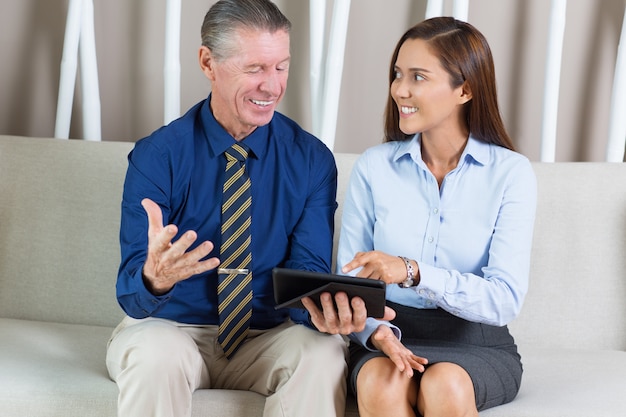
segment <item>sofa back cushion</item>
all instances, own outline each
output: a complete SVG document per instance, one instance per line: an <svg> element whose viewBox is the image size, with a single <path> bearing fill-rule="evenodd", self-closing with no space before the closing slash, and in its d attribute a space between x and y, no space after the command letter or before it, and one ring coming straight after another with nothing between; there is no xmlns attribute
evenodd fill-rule
<svg viewBox="0 0 626 417"><path fill-rule="evenodd" d="M132 143L47 139L4 136L0 141L0 317L104 325L115 325L123 315L115 299L115 283L120 256L118 235L122 186L127 164L126 155L132 147Z"/></svg>
<svg viewBox="0 0 626 417"><path fill-rule="evenodd" d="M530 287L520 316L510 326L520 346L561 347L592 349L613 349L626 350L626 163L538 163L533 163L538 183L538 203L531 262Z"/></svg>
<svg viewBox="0 0 626 417"><path fill-rule="evenodd" d="M534 162L533 166L538 181L538 202L532 253L529 291L520 316L510 324L511 330L522 350L528 347L572 347L594 349L613 349L626 350L626 163L546 163ZM335 154L339 170L338 211L336 217L336 241L338 240L342 203L351 167L357 155Z"/></svg>
<svg viewBox="0 0 626 417"><path fill-rule="evenodd" d="M118 237L121 195L128 154L134 144L125 142L95 142L0 136L0 317L115 326L123 314L115 299L115 282L120 258ZM530 288L520 317L510 325L519 346L597 348L626 350L626 164L596 163L533 163L538 182L538 204L531 264ZM337 153L339 209L336 214L335 249L339 234L344 195L352 167L358 155Z"/></svg>

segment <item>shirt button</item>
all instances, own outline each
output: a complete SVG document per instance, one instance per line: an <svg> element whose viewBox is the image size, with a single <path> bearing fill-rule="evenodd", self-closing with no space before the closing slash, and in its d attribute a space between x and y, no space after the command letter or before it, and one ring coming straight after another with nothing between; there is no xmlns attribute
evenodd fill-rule
<svg viewBox="0 0 626 417"><path fill-rule="evenodd" d="M437 208L436 207L433 211L434 214L438 214L439 213L439 209Z"/></svg>
<svg viewBox="0 0 626 417"><path fill-rule="evenodd" d="M432 236L428 238L428 243L433 243L434 239Z"/></svg>

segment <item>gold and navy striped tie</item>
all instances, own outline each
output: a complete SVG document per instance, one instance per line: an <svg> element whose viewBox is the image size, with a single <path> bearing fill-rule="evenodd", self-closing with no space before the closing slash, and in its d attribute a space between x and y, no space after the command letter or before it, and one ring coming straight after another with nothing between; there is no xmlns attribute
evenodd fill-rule
<svg viewBox="0 0 626 417"><path fill-rule="evenodd" d="M250 248L251 238L250 226L251 222L251 200L250 179L246 170L245 162L248 155L248 148L245 144L236 143L224 153L227 159L223 191L222 214L222 242L220 252L221 263L218 272L219 279L218 290L218 298L219 302L218 311L220 320L218 338L226 356L230 358L236 351L247 336L251 319L252 309L252 291L251 252Z"/></svg>

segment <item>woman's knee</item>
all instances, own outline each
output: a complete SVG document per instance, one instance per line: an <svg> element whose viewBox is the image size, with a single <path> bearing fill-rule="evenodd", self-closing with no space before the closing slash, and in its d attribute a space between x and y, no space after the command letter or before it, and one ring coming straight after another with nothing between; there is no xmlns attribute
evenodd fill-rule
<svg viewBox="0 0 626 417"><path fill-rule="evenodd" d="M461 416L477 416L473 383L468 373L461 366L451 363L438 363L430 366L424 373L421 379L418 398L418 408L422 414L426 415L433 414L438 415ZM432 413L428 411L441 410L445 407L445 412L438 412Z"/></svg>
<svg viewBox="0 0 626 417"><path fill-rule="evenodd" d="M393 409L399 406L400 400L404 398L407 405L414 407L416 403L417 385L414 379L405 377L407 376L400 372L392 361L386 357L378 357L369 360L363 365L358 374L356 383L357 387L357 397L360 406L370 410L379 409L383 410L388 409Z"/></svg>

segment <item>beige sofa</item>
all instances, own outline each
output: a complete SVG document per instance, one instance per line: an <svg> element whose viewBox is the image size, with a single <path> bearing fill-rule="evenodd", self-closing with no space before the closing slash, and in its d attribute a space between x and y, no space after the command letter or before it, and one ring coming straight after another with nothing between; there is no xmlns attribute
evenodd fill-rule
<svg viewBox="0 0 626 417"><path fill-rule="evenodd" d="M22 417L116 416L117 387L108 377L104 362L106 341L122 314L115 300L115 278L119 260L118 239L120 197L130 143L70 141L0 136L0 415ZM535 163L539 193L530 290L521 315L511 326L523 356L525 370L522 389L513 403L480 413L486 417L621 417L626 416L626 164L592 163ZM263 397L252 393L202 389L193 396L193 416L234 417L262 416ZM339 206L355 155L336 154L340 175ZM356 409L351 399L345 415L356 416Z"/></svg>

